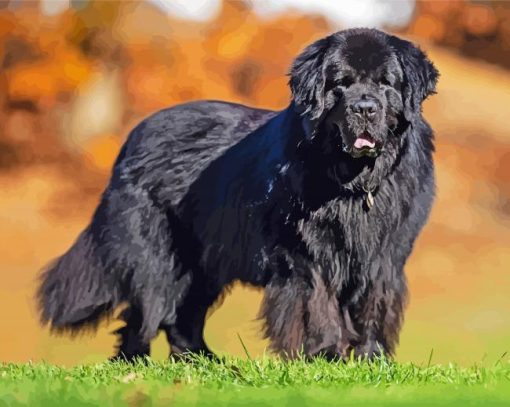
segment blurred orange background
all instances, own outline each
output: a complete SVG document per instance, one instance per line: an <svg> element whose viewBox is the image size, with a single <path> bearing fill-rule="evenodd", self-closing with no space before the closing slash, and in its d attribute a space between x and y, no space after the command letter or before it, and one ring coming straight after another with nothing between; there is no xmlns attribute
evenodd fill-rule
<svg viewBox="0 0 510 407"><path fill-rule="evenodd" d="M38 1L0 0L0 361L46 361L69 365L103 360L111 354L115 339L110 333L120 322L102 323L97 336L54 337L38 325L33 297L37 274L46 263L66 250L88 221L106 183L113 160L130 129L145 116L164 107L195 99L221 99L265 108L284 109L290 101L286 74L293 58L310 42L338 29L363 24L382 28L418 42L427 52L441 73L437 94L424 103L425 116L436 132L437 197L430 221L420 237L406 268L410 287L410 301L396 359L403 361L425 362L433 348L433 362L494 363L510 346L510 136L508 127L510 95L510 3L470 1L427 2L375 0L344 1L264 1L176 0L129 1L45 0ZM263 354L268 343L262 340L256 319L261 292L237 285L221 307L214 312L206 325L206 338L213 351L244 356L239 333L252 356ZM169 347L161 335L154 344L155 358L166 358Z"/></svg>

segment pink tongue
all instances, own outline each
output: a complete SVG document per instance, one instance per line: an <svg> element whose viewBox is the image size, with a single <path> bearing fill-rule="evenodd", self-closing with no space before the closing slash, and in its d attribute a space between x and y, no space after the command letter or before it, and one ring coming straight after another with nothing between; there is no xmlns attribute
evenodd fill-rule
<svg viewBox="0 0 510 407"><path fill-rule="evenodd" d="M354 147L360 149L364 147L368 147L371 148L375 147L375 142L362 137L359 137L355 140Z"/></svg>

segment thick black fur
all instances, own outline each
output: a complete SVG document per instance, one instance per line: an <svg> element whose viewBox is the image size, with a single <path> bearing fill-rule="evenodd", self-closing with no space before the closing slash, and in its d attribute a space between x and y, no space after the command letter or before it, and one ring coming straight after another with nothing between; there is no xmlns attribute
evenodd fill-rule
<svg viewBox="0 0 510 407"><path fill-rule="evenodd" d="M184 104L160 112L146 119L131 132L114 166L112 176L89 226L84 230L73 246L42 275L38 296L43 321L57 330L75 330L96 325L97 321L125 302L129 306L121 315L127 325L119 330L119 355L129 358L150 353L150 342L160 329L165 331L174 353L209 351L202 336L206 312L229 284L236 280L266 288L261 314L273 350L292 356L301 350L307 355L325 354L332 357L344 357L352 351L357 355L393 354L397 343L406 299L406 283L403 269L418 234L428 217L434 195L433 134L421 113L421 102L434 91L438 73L423 52L408 42L370 28L341 31L310 45L294 62L289 76L293 99L289 107L280 112L255 109L230 103L207 101ZM354 142L364 133L377 144L373 149L355 149ZM370 111L359 111L359 102L370 102Z"/></svg>

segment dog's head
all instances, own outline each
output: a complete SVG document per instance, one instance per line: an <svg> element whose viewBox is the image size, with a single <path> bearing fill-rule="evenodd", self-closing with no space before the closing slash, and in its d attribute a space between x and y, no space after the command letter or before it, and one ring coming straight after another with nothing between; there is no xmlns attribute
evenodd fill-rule
<svg viewBox="0 0 510 407"><path fill-rule="evenodd" d="M295 61L290 72L290 85L295 105L305 119L308 136L313 137L319 129L324 129L328 134L338 138L336 144L353 157L376 156L389 144L397 141L399 130L408 126L421 111L421 104L426 97L435 92L435 87L438 76L438 72L423 52L409 42L373 29L353 29L335 33L308 46Z"/></svg>

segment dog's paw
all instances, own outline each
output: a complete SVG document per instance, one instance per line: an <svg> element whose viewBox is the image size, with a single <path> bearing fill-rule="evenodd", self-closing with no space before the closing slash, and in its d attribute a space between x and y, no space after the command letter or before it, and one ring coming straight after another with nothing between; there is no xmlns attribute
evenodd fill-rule
<svg viewBox="0 0 510 407"><path fill-rule="evenodd" d="M354 348L354 357L357 359L373 360L381 357L387 353L381 343L377 341L370 341L359 345Z"/></svg>

